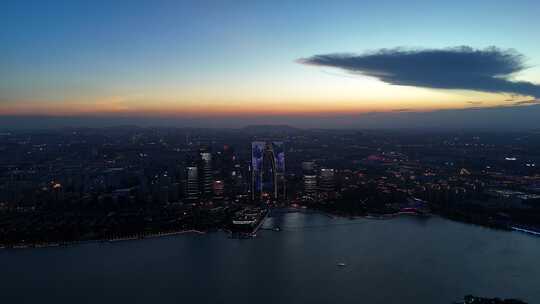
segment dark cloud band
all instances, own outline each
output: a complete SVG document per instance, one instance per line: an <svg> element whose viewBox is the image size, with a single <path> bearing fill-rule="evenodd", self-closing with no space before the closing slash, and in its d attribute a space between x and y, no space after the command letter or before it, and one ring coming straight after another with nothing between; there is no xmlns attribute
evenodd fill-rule
<svg viewBox="0 0 540 304"><path fill-rule="evenodd" d="M407 50L400 48L379 50L374 52L357 55L353 54L323 54L297 60L303 64L341 68L347 71L377 78L389 84L442 89L458 89L500 93L510 93L529 96L540 97L540 85L524 81L509 81L511 75L525 69L524 59L522 55L512 50L504 50L494 47L479 50L464 46L455 48L419 50Z"/></svg>

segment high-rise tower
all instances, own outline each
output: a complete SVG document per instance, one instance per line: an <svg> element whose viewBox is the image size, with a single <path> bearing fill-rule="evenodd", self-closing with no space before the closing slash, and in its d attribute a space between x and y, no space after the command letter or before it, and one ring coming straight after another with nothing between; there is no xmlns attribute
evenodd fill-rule
<svg viewBox="0 0 540 304"><path fill-rule="evenodd" d="M335 171L334 169L326 168L321 168L320 170L319 185L319 192L322 200L323 199L331 199L335 197Z"/></svg>
<svg viewBox="0 0 540 304"><path fill-rule="evenodd" d="M317 199L317 177L315 167L315 162L310 161L308 162L302 162L302 173L303 191L303 195L304 199L312 201Z"/></svg>
<svg viewBox="0 0 540 304"><path fill-rule="evenodd" d="M213 182L212 159L212 154L209 152L200 152L200 175L201 189L201 193L204 198L212 198L213 194L213 188L212 190Z"/></svg>
<svg viewBox="0 0 540 304"><path fill-rule="evenodd" d="M196 200L200 197L199 186L199 177L198 168L195 166L189 166L191 167L186 167L186 191L187 199L192 200Z"/></svg>
<svg viewBox="0 0 540 304"><path fill-rule="evenodd" d="M286 190L285 177L285 154L283 142L278 141L268 142L258 141L252 143L252 159L251 166L252 184L251 191L253 200L271 200L276 201L285 199Z"/></svg>

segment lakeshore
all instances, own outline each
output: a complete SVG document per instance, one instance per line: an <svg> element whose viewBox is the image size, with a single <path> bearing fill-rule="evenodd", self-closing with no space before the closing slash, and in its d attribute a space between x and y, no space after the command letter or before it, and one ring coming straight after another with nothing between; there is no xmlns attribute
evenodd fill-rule
<svg viewBox="0 0 540 304"><path fill-rule="evenodd" d="M443 215L427 213L420 213L413 211L403 211L385 214L370 214L358 216L354 216L343 214L337 214L323 211L316 209L292 207L280 208L271 209L265 213L263 217L257 221L255 226L248 232L243 232L235 238L252 238L257 236L257 232L263 227L266 219L277 214L295 213L321 215L333 219L343 219L356 220L360 219L373 220L391 220L402 216L419 217L421 218L433 216L441 216L449 220L503 231L524 233L533 236L540 236L540 232L530 229L510 225L506 226L496 226L449 217ZM133 234L124 236L118 236L102 239L73 241L69 242L57 242L29 244L22 243L9 246L0 246L0 249L20 249L39 248L66 247L84 244L99 243L110 243L148 239L173 236L187 234L197 234L202 235L210 232L194 229L187 229L175 231L167 231L152 233ZM212 230L222 230L234 238L235 232L229 229L216 227L217 228ZM280 227L274 227L278 229L271 228L266 230L280 231Z"/></svg>
<svg viewBox="0 0 540 304"><path fill-rule="evenodd" d="M293 301L301 303L328 303L334 301L341 303L417 303L421 304L452 303L468 294L489 298L516 298L528 303L540 302L540 294L535 279L540 276L540 266L536 261L540 251L539 239L524 233L502 231L448 220L438 216L425 217L399 216L389 220L351 219L344 217L332 217L307 211L276 213L266 219L256 237L248 240L229 239L226 232L207 233L202 237L197 233L185 233L177 236L148 238L143 241L129 241L84 243L66 248L58 247L45 250L2 250L0 255L3 265L0 281L4 286L3 299L9 302L28 303L40 300L62 304L77 301L81 303L112 303L119 297L133 303L149 303L158 296L166 302L219 302L219 299L237 303L284 303ZM392 288L392 293L381 292L381 288ZM269 229L277 226L282 228L279 233ZM345 263L346 267L336 267L337 262ZM81 300L79 294L92 294ZM307 288L313 292L309 293L299 292ZM260 294L270 295L261 299Z"/></svg>

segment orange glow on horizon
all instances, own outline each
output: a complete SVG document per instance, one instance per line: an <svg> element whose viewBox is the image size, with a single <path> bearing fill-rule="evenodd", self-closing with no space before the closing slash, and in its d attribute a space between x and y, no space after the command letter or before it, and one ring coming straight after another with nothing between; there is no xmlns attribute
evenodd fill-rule
<svg viewBox="0 0 540 304"><path fill-rule="evenodd" d="M265 105L260 105L252 107L236 107L218 106L214 105L154 107L149 106L145 107L123 108L125 107L103 107L91 105L86 105L82 106L78 105L45 105L41 106L29 105L12 106L8 107L0 106L0 115L11 115L16 116L26 115L49 116L137 116L174 117L218 117L251 116L305 116L318 117L362 114L374 112L426 112L438 110L474 108L471 106L466 107L453 105L443 104L439 106L433 106L402 108L385 106L386 107L374 107L364 106L348 107L312 105L304 104L293 104L288 106Z"/></svg>
<svg viewBox="0 0 540 304"><path fill-rule="evenodd" d="M214 100L204 99L200 102L164 98L154 101L150 101L139 98L115 96L93 100L67 101L50 101L44 100L20 101L0 101L0 115L32 115L55 116L143 116L166 117L200 117L269 116L307 116L318 117L363 114L373 112L422 112L447 109L457 109L511 105L511 103L505 101L505 96L480 95L475 97L476 102L466 101L470 98L461 101L457 101L453 98L444 99L438 102L426 99L422 100L406 100L402 101L373 99L367 100L341 99L332 100L324 99L315 99L275 100L265 99L254 101L244 99L230 99L236 101Z"/></svg>

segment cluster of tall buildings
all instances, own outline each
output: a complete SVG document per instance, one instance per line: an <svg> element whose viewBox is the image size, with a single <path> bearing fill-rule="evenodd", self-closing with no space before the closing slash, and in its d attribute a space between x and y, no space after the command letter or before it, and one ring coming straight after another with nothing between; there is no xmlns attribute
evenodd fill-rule
<svg viewBox="0 0 540 304"><path fill-rule="evenodd" d="M225 145L218 151L211 152L210 148L205 147L200 149L195 153L191 153L185 170L184 179L184 189L185 199L192 202L201 201L209 201L229 199L235 199L239 197L247 197L249 189L248 170L247 165L239 161L232 147Z"/></svg>
<svg viewBox="0 0 540 304"><path fill-rule="evenodd" d="M250 179L249 196L252 201L259 202L284 202L287 198L287 184L285 162L285 150L283 141L253 141L251 145L251 158L247 170ZM200 150L196 158L191 165L186 167L186 199L193 200L223 198L226 193L230 193L232 188L240 182L234 180L242 177L242 171L239 164L235 163L231 148L226 146L219 156L226 160L219 163L220 168L215 168L217 164L213 162L213 155L206 149ZM335 190L334 169L318 168L315 162L303 162L302 167L302 180L303 190L302 194L304 199L314 201L322 197L331 197ZM236 193L246 189L237 188ZM216 172L225 172L218 175L216 180Z"/></svg>
<svg viewBox="0 0 540 304"><path fill-rule="evenodd" d="M318 168L317 164L313 161L302 162L302 176L303 192L302 198L306 201L315 201L335 198L336 193L335 170L330 168Z"/></svg>
<svg viewBox="0 0 540 304"><path fill-rule="evenodd" d="M289 198L301 196L302 200L308 202L336 198L336 182L335 169L319 167L315 161L306 161L301 163L301 183L295 188L301 192L287 193L288 183L287 179L285 161L286 153L284 143L280 141L267 141L255 141L251 143L250 159L247 163L236 162L236 157L229 146L225 146L223 150L217 153L218 159L214 158L213 154L206 148L200 149L196 156L186 168L185 193L187 199L191 201L221 199L228 196L244 196L254 202L285 202ZM246 182L250 183L247 188L241 186Z"/></svg>

